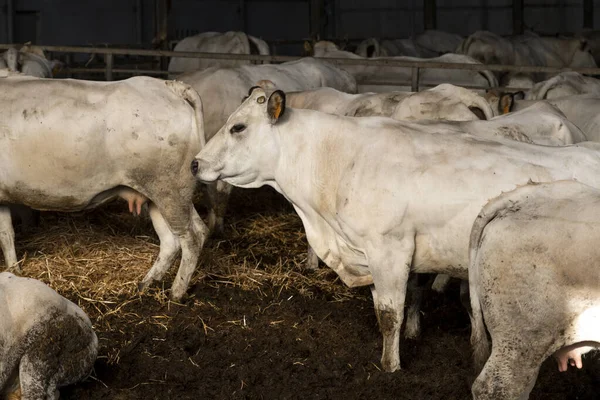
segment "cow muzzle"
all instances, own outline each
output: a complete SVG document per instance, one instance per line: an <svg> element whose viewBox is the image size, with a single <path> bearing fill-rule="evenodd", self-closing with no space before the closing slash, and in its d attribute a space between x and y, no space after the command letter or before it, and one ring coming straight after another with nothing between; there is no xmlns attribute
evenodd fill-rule
<svg viewBox="0 0 600 400"><path fill-rule="evenodd" d="M197 179L205 183L215 182L219 178L219 172L212 168L210 163L204 160L200 159L196 159L191 162L191 167L190 165L192 175Z"/></svg>

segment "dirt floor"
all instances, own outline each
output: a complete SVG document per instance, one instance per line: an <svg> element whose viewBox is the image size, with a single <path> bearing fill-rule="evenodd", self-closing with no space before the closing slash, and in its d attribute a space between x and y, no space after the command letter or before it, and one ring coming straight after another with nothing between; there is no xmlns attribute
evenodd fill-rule
<svg viewBox="0 0 600 400"><path fill-rule="evenodd" d="M164 281L164 287L156 287L140 296L135 285L147 271L158 251L157 240L147 218L135 218L126 214L124 202L80 215L43 213L40 226L17 235L18 252L26 275L41 279L83 308L91 318L99 338L100 351L92 376L82 383L61 390L61 399L430 399L470 399L471 370L468 317L458 301L458 289L455 284L445 296L428 291L423 312L423 333L420 340L401 342L402 370L392 374L381 372L379 361L382 343L368 289L347 289L327 267L313 273L303 269L306 245L300 221L283 198L269 189L235 191L224 239L211 239L203 251L202 261L186 299L180 304L168 301L168 290L175 271ZM592 354L584 359L584 369L559 373L554 360L546 360L531 399L600 399L599 365Z"/></svg>

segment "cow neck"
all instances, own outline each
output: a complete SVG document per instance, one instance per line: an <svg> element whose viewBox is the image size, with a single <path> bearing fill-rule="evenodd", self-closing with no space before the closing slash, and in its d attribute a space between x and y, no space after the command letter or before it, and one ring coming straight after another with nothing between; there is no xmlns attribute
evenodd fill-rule
<svg viewBox="0 0 600 400"><path fill-rule="evenodd" d="M356 129L344 129L344 125L349 125L348 118L317 112L312 110L288 109L286 113L286 120L279 123L275 131L279 148L279 158L274 176L274 182L270 184L296 206L304 210L311 209L315 210L325 217L335 215L335 196L343 173L348 167L358 146L354 145L353 136Z"/></svg>

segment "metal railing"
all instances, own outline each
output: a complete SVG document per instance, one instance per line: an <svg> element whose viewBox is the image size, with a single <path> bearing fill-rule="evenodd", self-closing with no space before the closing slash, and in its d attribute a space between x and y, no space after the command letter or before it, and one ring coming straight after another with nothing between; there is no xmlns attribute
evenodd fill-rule
<svg viewBox="0 0 600 400"><path fill-rule="evenodd" d="M192 52L186 52L162 50L132 49L76 46L35 46L45 51L67 53L100 54L104 55L105 68L67 68L67 73L80 73L84 72L99 73L104 73L106 80L113 80L115 73L139 75L169 75L168 71L148 69L114 68L114 55L158 57L173 57L207 59L238 60L253 61L263 63L278 63L297 60L303 57L293 56L267 55L256 55ZM410 81L377 82L367 81L358 84L411 86L411 91L418 91L420 85L419 80L421 69L451 69L458 70L527 73L551 73L556 74L568 71L572 71L590 75L600 75L600 68L559 68L555 67L482 64L448 63L429 61L413 61L388 58L365 59L361 58L327 58L322 59L338 65L399 67L412 68ZM20 44L0 44L0 50L12 48L21 48ZM482 87L472 87L475 88L486 89Z"/></svg>

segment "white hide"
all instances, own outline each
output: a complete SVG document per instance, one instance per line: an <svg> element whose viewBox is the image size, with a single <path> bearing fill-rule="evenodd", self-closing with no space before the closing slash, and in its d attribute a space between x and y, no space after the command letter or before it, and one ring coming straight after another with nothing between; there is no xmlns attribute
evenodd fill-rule
<svg viewBox="0 0 600 400"><path fill-rule="evenodd" d="M312 91L294 92L288 93L286 99L289 106L293 108L311 109L332 114L357 117L372 116L386 116L401 120L421 120L428 119L437 120L441 119L452 120L469 120L478 119L477 115L468 107L477 108L486 119L494 116L492 108L483 97L472 91L449 84L443 84L434 88L415 93L404 92L369 93L351 94L345 93L329 88L320 88Z"/></svg>
<svg viewBox="0 0 600 400"><path fill-rule="evenodd" d="M566 371L568 360L581 369L581 354L595 347L600 347L600 274L596 263L600 256L600 191L575 181L561 181L551 183L527 185L494 198L484 206L473 225L470 243L469 279L473 329L471 339L478 371L485 364L473 386L473 397L477 400L527 399L536 379L541 363L552 354L557 360L559 370ZM491 356L487 337L486 326L492 341Z"/></svg>
<svg viewBox="0 0 600 400"><path fill-rule="evenodd" d="M530 100L516 101L514 104L514 110L523 110L541 102L550 104L557 108L575 125L581 130L588 140L596 142L600 142L600 99L594 94L582 94L584 95L570 96L547 100Z"/></svg>
<svg viewBox="0 0 600 400"><path fill-rule="evenodd" d="M78 211L95 207L116 197L123 197L129 202L130 208L139 211L143 202L148 201L151 218L160 240L160 254L142 282L142 287L162 278L181 249L183 255L171 295L179 300L186 290L208 230L191 204L196 185L189 173L189 164L205 142L202 120L202 104L196 92L190 87L180 82L138 77L116 82L14 78L0 79L0 146L3 150L0 156L0 203L22 204L37 210ZM18 270L10 214L5 207L0 207L0 241L7 266Z"/></svg>
<svg viewBox="0 0 600 400"><path fill-rule="evenodd" d="M459 124L460 128L465 132L478 136L492 138L507 138L520 141L552 146L560 146L583 142L588 140L585 134L558 109L550 104L543 102L518 111L495 117L488 121L472 121Z"/></svg>
<svg viewBox="0 0 600 400"><path fill-rule="evenodd" d="M0 70L6 69L10 72L15 72L30 76L41 78L51 78L56 68L59 68L62 64L55 60L51 61L47 60L42 50L35 46L27 45L18 50L11 48L0 54Z"/></svg>
<svg viewBox="0 0 600 400"><path fill-rule="evenodd" d="M269 110L273 111L282 92L275 92L265 102L265 91L256 88L196 158L193 170L200 181L211 182L219 179L236 186L250 189L269 184L290 201L302 220L309 242L316 254L350 286L372 285L375 307L384 339L382 365L387 372L399 369L399 331L402 324L406 288L409 272L444 273L462 279L467 279L469 236L474 219L487 200L528 181L547 181L574 178L600 188L600 145L588 142L564 147L541 146L507 140L495 141L440 130L432 134L420 124L375 117L355 118L332 115L314 111L288 108L277 119ZM235 124L246 128L232 133Z"/></svg>
<svg viewBox="0 0 600 400"><path fill-rule="evenodd" d="M243 32L230 31L225 33L215 32L206 32L193 36L187 37L178 42L173 51L218 53L241 54L249 54L270 55L269 45L264 41ZM212 67L235 67L252 63L249 61L240 60L208 59L192 58L172 57L169 63L168 70L171 77L177 77L178 73L197 71L203 70Z"/></svg>
<svg viewBox="0 0 600 400"><path fill-rule="evenodd" d="M592 77L584 76L576 72L569 71L559 74L545 81L540 82L534 85L530 90L526 92L525 100L531 100L554 99L583 94L592 94L596 96L600 96L600 80Z"/></svg>
<svg viewBox="0 0 600 400"><path fill-rule="evenodd" d="M91 371L98 352L98 340L88 317L78 306L61 296L43 283L34 279L19 277L4 271L0 276L0 346L0 395L9 397L14 396L25 399L43 399L54 400L58 399L58 387L69 385L85 378Z"/></svg>
<svg viewBox="0 0 600 400"><path fill-rule="evenodd" d="M356 84L354 79L346 72L327 62L311 58L304 58L299 60L276 65L272 64L262 65L246 65L235 68L222 69L212 68L205 71L182 75L179 79L193 87L203 100L205 132L207 140L212 137L226 121L230 114L236 110L251 87L258 85L260 81L269 80L276 88L287 91L296 91L313 89L326 86L345 92L356 93Z"/></svg>
<svg viewBox="0 0 600 400"><path fill-rule="evenodd" d="M477 31L464 40L458 48L457 53L468 55L485 64L520 65L557 67L586 67L595 68L596 64L584 40L579 38L563 38L543 37L531 32L519 36L509 37L503 37L488 31ZM532 78L536 81L547 79L547 74L542 73L538 74L532 74Z"/></svg>
<svg viewBox="0 0 600 400"><path fill-rule="evenodd" d="M498 83L494 75L488 71L478 71L443 69L427 68L420 71L419 82L420 87L434 86L444 83L449 83L461 86L497 87ZM398 81L411 82L412 68L406 67L379 66L347 65L339 64L341 68L352 74L358 82L369 81ZM383 60L426 61L446 63L456 63L479 64L475 59L464 55L448 53L438 57L425 59L404 56L392 57L373 57L372 60ZM315 43L313 56L325 58L339 58L364 59L358 55L350 52L339 50L334 43L325 41ZM378 92L384 89L378 87Z"/></svg>

